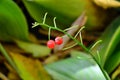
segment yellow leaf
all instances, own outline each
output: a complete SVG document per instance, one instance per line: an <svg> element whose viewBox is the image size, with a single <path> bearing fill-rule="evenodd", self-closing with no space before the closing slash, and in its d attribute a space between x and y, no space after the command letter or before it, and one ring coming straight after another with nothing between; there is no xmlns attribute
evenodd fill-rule
<svg viewBox="0 0 120 80"><path fill-rule="evenodd" d="M12 72L9 72L8 75L8 79L11 80L21 80L19 76L16 74Z"/></svg>
<svg viewBox="0 0 120 80"><path fill-rule="evenodd" d="M17 53L13 53L11 52L10 54L13 59L13 60L15 63L19 71L19 73L20 77L24 80L51 80L51 78L50 77L44 69L41 63L38 59L33 59L29 57L26 57L22 55Z"/></svg>
<svg viewBox="0 0 120 80"><path fill-rule="evenodd" d="M114 71L116 72L113 72L112 76L112 80L116 80L115 79L120 73L120 66Z"/></svg>
<svg viewBox="0 0 120 80"><path fill-rule="evenodd" d="M16 69L12 69L14 68L5 61L4 63L7 68L9 71L7 76L9 80L21 80L16 71L14 70Z"/></svg>
<svg viewBox="0 0 120 80"><path fill-rule="evenodd" d="M112 7L120 7L120 2L119 2L115 0L94 0L94 1L97 5L106 9Z"/></svg>

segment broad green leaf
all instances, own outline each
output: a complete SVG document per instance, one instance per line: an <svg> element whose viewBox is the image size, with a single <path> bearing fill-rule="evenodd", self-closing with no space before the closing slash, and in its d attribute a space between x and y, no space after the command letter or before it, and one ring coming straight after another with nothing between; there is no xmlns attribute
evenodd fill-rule
<svg viewBox="0 0 120 80"><path fill-rule="evenodd" d="M0 3L0 40L5 41L11 41L13 39L18 39L26 41L28 41L28 28L26 20L22 12L18 6L11 0L1 0Z"/></svg>
<svg viewBox="0 0 120 80"><path fill-rule="evenodd" d="M88 59L92 59L92 57L90 55L83 52L77 51L73 50L75 51L71 51L70 55L71 53L71 57L76 57L86 59L84 58Z"/></svg>
<svg viewBox="0 0 120 80"><path fill-rule="evenodd" d="M29 57L26 57L20 54L16 53L10 53L11 56L17 67L20 72L19 74L22 79L23 80L51 80L50 76L48 75L41 63L38 59L33 59Z"/></svg>
<svg viewBox="0 0 120 80"><path fill-rule="evenodd" d="M108 61L108 58L112 55L117 55L113 53L115 52L114 51L117 45L119 44L120 40L120 24L119 20L120 22L120 17L119 17L113 21L108 27L105 31L100 39L102 40L102 43L94 48L93 51L93 53L97 54L96 53L98 49L101 59L101 65L104 66L106 62L107 59Z"/></svg>
<svg viewBox="0 0 120 80"><path fill-rule="evenodd" d="M110 74L114 71L114 68L115 70L117 66L118 67L120 63L120 47L119 49L120 44L119 43L116 47L116 48L113 53L108 59L106 62L105 67L106 71Z"/></svg>
<svg viewBox="0 0 120 80"><path fill-rule="evenodd" d="M20 40L15 40L15 41L19 47L26 51L27 52L31 54L35 57L42 57L46 56L50 54L50 49L45 46L40 45L28 42L18 41Z"/></svg>
<svg viewBox="0 0 120 80"><path fill-rule="evenodd" d="M79 56L74 57L76 56L63 60L50 64L46 65L45 67L46 69L53 78L55 80L106 80L99 67L98 66L92 58L85 57L85 54L84 56L82 55L83 56L77 55Z"/></svg>
<svg viewBox="0 0 120 80"><path fill-rule="evenodd" d="M81 15L83 11L86 11L86 13L88 17L87 23L86 25L88 28L91 27L101 26L101 23L104 22L104 21L106 17L105 11L101 9L97 8L96 7L91 0L68 0L70 1L64 0L56 0L58 1L54 0L22 0L24 3L27 9L32 17L39 22L42 22L43 16L46 12L48 12L47 23L48 23L52 24L53 22L53 18L56 17L57 17L56 21L58 26L60 26L60 28L65 28L70 26L75 19Z"/></svg>

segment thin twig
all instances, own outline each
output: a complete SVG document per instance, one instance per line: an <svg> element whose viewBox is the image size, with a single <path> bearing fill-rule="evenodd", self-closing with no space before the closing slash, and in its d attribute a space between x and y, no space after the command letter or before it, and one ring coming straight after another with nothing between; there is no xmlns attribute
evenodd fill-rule
<svg viewBox="0 0 120 80"><path fill-rule="evenodd" d="M76 25L74 26L73 26L64 30L65 31L67 31L78 27L80 26Z"/></svg>
<svg viewBox="0 0 120 80"><path fill-rule="evenodd" d="M45 24L46 18L48 13L46 12L43 19L43 24Z"/></svg>
<svg viewBox="0 0 120 80"><path fill-rule="evenodd" d="M93 44L93 46L89 49L91 50L98 44L102 42L102 40L98 40L97 42Z"/></svg>
<svg viewBox="0 0 120 80"><path fill-rule="evenodd" d="M57 28L56 21L55 22L56 18L55 16L53 20L53 21L55 28Z"/></svg>
<svg viewBox="0 0 120 80"><path fill-rule="evenodd" d="M82 26L74 37L75 39L81 31L86 27L84 25L83 28Z"/></svg>
<svg viewBox="0 0 120 80"><path fill-rule="evenodd" d="M74 44L68 47L62 49L62 50L66 50L71 48L77 45L77 43Z"/></svg>
<svg viewBox="0 0 120 80"><path fill-rule="evenodd" d="M49 28L48 35L48 40L50 40L50 36L51 28Z"/></svg>
<svg viewBox="0 0 120 80"><path fill-rule="evenodd" d="M9 80L5 75L0 72L0 78L3 80Z"/></svg>

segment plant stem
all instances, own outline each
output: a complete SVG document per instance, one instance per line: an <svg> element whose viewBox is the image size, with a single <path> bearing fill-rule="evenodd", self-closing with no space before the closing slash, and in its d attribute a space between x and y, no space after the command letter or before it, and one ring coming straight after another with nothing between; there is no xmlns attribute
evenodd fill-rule
<svg viewBox="0 0 120 80"><path fill-rule="evenodd" d="M48 38L48 40L50 40L50 36L51 28L49 26Z"/></svg>
<svg viewBox="0 0 120 80"><path fill-rule="evenodd" d="M41 26L44 26L52 29L55 30L59 31L65 34L69 37L80 46L87 52L89 53L98 65L100 68L102 72L106 79L106 80L110 80L110 79L100 64L98 60L97 62L97 60L94 56L90 51L87 47L86 49L86 46L85 46L79 42L79 41L69 34L63 30L56 27L50 26L49 25L40 23Z"/></svg>
<svg viewBox="0 0 120 80"><path fill-rule="evenodd" d="M72 36L66 32L58 28L56 28L52 26L50 26L46 24L41 24L39 25L45 26L54 30L60 31L61 32L65 34L77 43L78 43L78 45L82 47L85 51L90 52L89 49L88 49L77 40Z"/></svg>

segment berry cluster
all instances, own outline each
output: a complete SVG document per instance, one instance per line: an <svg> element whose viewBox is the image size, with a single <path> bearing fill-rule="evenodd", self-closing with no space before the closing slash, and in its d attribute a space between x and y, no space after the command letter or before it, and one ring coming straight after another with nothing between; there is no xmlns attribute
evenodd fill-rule
<svg viewBox="0 0 120 80"><path fill-rule="evenodd" d="M57 45L61 45L63 42L63 38L61 37L56 37L54 42L54 40L49 40L47 43L48 48L53 49L55 47L55 43Z"/></svg>

